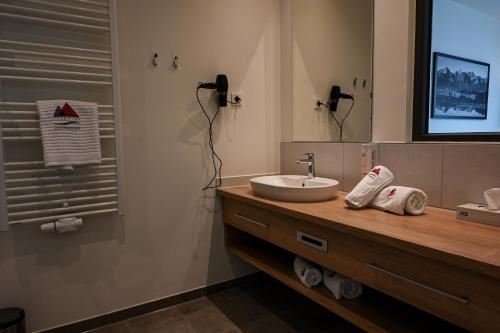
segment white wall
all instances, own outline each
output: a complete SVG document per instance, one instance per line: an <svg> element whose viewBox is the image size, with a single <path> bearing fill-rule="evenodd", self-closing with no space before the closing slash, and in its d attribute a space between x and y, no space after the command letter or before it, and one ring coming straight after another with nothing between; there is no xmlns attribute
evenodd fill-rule
<svg viewBox="0 0 500 333"><path fill-rule="evenodd" d="M413 26L414 0L375 0L374 17L374 56L373 105L372 142L402 142L409 141L411 137L411 127L413 76Z"/></svg>
<svg viewBox="0 0 500 333"><path fill-rule="evenodd" d="M58 236L39 233L36 225L14 227L9 233L0 233L0 307L19 306L27 310L29 331L34 331L79 320L236 277L249 272L249 268L227 254L223 245L223 233L220 208L214 199L214 192L201 193L201 188L210 176L207 146L207 125L193 96L197 81L212 81L220 71L228 74L231 90L243 93L243 107L237 110L229 108L223 112L215 130L216 148L224 158L223 175L229 176L279 171L280 111L280 0L216 0L149 0L146 5L134 0L119 0L118 5L120 60L123 110L126 214L123 218L88 218L84 227L78 233ZM181 68L174 72L169 64L175 54L179 56ZM151 67L151 57L156 51L160 56L160 67ZM203 92L203 101L207 101L210 94Z"/></svg>
<svg viewBox="0 0 500 333"><path fill-rule="evenodd" d="M345 122L343 137L344 141L354 141L361 142L370 140L371 124L372 61L373 13L373 0L292 0L293 44L293 141L339 141L340 130L325 108L317 109L314 103L316 98L320 98L323 102L327 103L332 84L339 85L345 93L354 94L356 102L351 113ZM346 116L351 104L349 100L341 100L335 115L339 120ZM352 87L354 78L358 79L357 88ZM362 81L366 79L366 87L362 86Z"/></svg>
<svg viewBox="0 0 500 333"><path fill-rule="evenodd" d="M498 92L500 88L500 44L498 38L500 34L500 20L450 0L434 0L433 19L432 52L439 52L488 63L490 64L490 77L488 103L488 114L486 120L448 119L429 119L429 133L477 132L500 132L500 96Z"/></svg>
<svg viewBox="0 0 500 333"><path fill-rule="evenodd" d="M289 141L293 140L293 59L293 48L292 44L293 36L292 28L293 24L292 15L292 0L281 0L281 39L280 43L281 47L281 55L280 59L281 63L281 106L282 140Z"/></svg>

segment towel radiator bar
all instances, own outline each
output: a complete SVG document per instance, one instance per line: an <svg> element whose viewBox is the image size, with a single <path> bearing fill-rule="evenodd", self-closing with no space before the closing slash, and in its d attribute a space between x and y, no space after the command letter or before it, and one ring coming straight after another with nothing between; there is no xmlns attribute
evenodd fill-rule
<svg viewBox="0 0 500 333"><path fill-rule="evenodd" d="M63 3L57 0L18 0L14 2L0 2L0 101L0 230L7 230L9 225L48 222L67 217L80 217L123 212L123 173L120 106L116 25L116 0L72 0ZM75 166L74 170L62 170L44 167L38 113L35 100L62 99L98 102L99 129L103 157L100 165Z"/></svg>
<svg viewBox="0 0 500 333"><path fill-rule="evenodd" d="M0 53L28 56L36 56L52 58L59 58L72 60L83 61L89 61L105 63L111 63L113 59L109 58L92 57L86 56L74 55L57 53L39 52L37 51L21 50L6 48L0 48ZM1 43L12 42L6 40ZM29 43L33 45L36 43ZM38 44L42 47L44 45Z"/></svg>
<svg viewBox="0 0 500 333"><path fill-rule="evenodd" d="M46 24L64 27L71 28L75 28L85 30L91 30L104 31L109 32L110 28L97 25L78 23L68 22L55 19L48 19L34 16L15 14L10 13L0 12L0 17L7 19L22 21L26 21L31 23L35 23Z"/></svg>
<svg viewBox="0 0 500 333"><path fill-rule="evenodd" d="M88 13L95 14L108 15L109 13L108 11L92 8L88 8L77 6L58 3L54 3L49 1L37 0L21 0L22 2L35 4L47 6L50 8L61 9L67 9L82 13Z"/></svg>

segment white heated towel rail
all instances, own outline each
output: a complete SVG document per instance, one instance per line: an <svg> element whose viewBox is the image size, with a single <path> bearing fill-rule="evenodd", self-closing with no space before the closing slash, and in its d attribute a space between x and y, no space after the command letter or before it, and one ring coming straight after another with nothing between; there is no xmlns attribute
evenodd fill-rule
<svg viewBox="0 0 500 333"><path fill-rule="evenodd" d="M120 105L116 27L116 15L115 0L0 0L0 230L8 229L8 225L52 221L67 217L80 217L101 214L122 212L122 177L123 171L120 120ZM38 114L35 101L48 99L62 99L98 102L99 128L103 158L100 165L80 166L71 171L44 167Z"/></svg>

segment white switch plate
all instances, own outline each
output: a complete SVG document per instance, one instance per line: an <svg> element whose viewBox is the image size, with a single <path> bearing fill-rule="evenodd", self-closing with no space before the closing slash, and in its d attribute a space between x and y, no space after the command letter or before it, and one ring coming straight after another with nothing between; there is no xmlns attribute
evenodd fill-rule
<svg viewBox="0 0 500 333"><path fill-rule="evenodd" d="M232 106L241 106L243 101L243 98L241 93L231 93L231 100ZM239 97L239 102L236 102L236 98Z"/></svg>
<svg viewBox="0 0 500 333"><path fill-rule="evenodd" d="M362 144L361 153L361 173L363 176L369 173L373 167L378 165L378 144L374 143L369 143L371 144Z"/></svg>

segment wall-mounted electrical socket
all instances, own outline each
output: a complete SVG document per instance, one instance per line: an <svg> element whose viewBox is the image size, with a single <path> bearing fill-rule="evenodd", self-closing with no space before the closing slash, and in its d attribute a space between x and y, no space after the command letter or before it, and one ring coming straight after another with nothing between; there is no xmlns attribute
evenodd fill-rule
<svg viewBox="0 0 500 333"><path fill-rule="evenodd" d="M241 93L231 93L231 102L233 106L241 106L242 104L243 98Z"/></svg>
<svg viewBox="0 0 500 333"><path fill-rule="evenodd" d="M368 144L362 144L361 151L361 174L364 176L370 172L372 168L378 165L379 155L379 147L377 143L370 143Z"/></svg>
<svg viewBox="0 0 500 333"><path fill-rule="evenodd" d="M317 110L321 110L321 99L317 98L314 98L314 109Z"/></svg>

